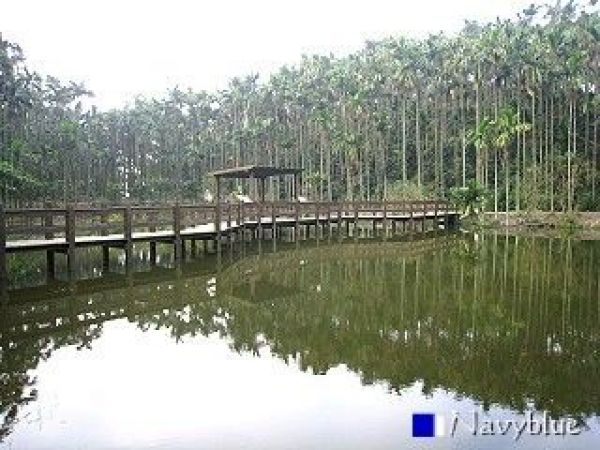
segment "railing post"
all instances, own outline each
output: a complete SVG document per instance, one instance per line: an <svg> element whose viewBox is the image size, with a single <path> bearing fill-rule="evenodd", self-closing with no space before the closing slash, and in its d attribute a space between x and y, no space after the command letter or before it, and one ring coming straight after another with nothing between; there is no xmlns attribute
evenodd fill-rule
<svg viewBox="0 0 600 450"><path fill-rule="evenodd" d="M244 206L244 202L240 202L238 203L237 214L237 218L236 223L238 231L238 237L242 242L245 238L244 213L243 210Z"/></svg>
<svg viewBox="0 0 600 450"><path fill-rule="evenodd" d="M320 211L320 207L319 209L320 204L319 202L315 202L315 236L317 240L320 238L319 226L320 222L320 216L319 218Z"/></svg>
<svg viewBox="0 0 600 450"><path fill-rule="evenodd" d="M132 210L129 204L124 207L123 214L124 239L125 261L126 269L130 270L132 263Z"/></svg>
<svg viewBox="0 0 600 450"><path fill-rule="evenodd" d="M54 238L54 234L50 228L53 226L53 215L51 210L50 212L51 206L50 202L45 202L44 207L45 209L43 222L46 229L44 235L45 240L50 240ZM55 277L55 254L54 250L46 250L46 272L47 280L53 280Z"/></svg>
<svg viewBox="0 0 600 450"><path fill-rule="evenodd" d="M428 203L425 201L423 201L423 213L422 228L422 232L425 232L426 230L426 223L427 211Z"/></svg>
<svg viewBox="0 0 600 450"><path fill-rule="evenodd" d="M377 225L378 211L379 213L378 208L377 208L372 204L374 203L370 201L368 210L372 212L372 225L373 237L375 238L377 234Z"/></svg>
<svg viewBox="0 0 600 450"><path fill-rule="evenodd" d="M109 266L110 246L106 244L102 246L103 262L103 272L109 272ZM101 226L102 224L101 235L108 235L107 227L109 222L108 219L108 213L106 209L101 212ZM103 209L108 207L103 204Z"/></svg>
<svg viewBox="0 0 600 450"><path fill-rule="evenodd" d="M272 233L272 239L274 240L276 239L277 231L277 224L276 226L277 215L275 202L273 202L271 206L271 213L272 229L271 227Z"/></svg>
<svg viewBox="0 0 600 450"><path fill-rule="evenodd" d="M157 245L156 240L152 239L149 244L149 254L151 266L155 266L157 258ZM149 231L152 233L156 232L155 218L155 214L149 214L146 210L145 215L145 220L149 222ZM158 215L161 213L160 208L156 215Z"/></svg>
<svg viewBox="0 0 600 450"><path fill-rule="evenodd" d="M53 226L53 218L52 211L50 211L52 205L48 202L44 202L44 207L47 211L44 211L44 221L43 223L45 228L49 228ZM50 230L46 229L44 235L45 239L49 240L54 238L54 233Z"/></svg>
<svg viewBox="0 0 600 450"><path fill-rule="evenodd" d="M357 238L358 236L358 206L357 202L354 202L354 225L353 230L354 238Z"/></svg>
<svg viewBox="0 0 600 450"><path fill-rule="evenodd" d="M214 220L215 226L216 251L220 253L221 243L221 204L219 198L217 196L215 207L215 216Z"/></svg>
<svg viewBox="0 0 600 450"><path fill-rule="evenodd" d="M350 235L350 218L347 218L349 219L345 221L346 231L346 237L349 237ZM349 203L346 203L342 205L343 210L343 214L345 214L346 211L344 210L349 209L348 207ZM352 213L349 210L348 214Z"/></svg>
<svg viewBox="0 0 600 450"><path fill-rule="evenodd" d="M439 228L438 217L438 201L436 200L434 204L434 230L436 230Z"/></svg>
<svg viewBox="0 0 600 450"><path fill-rule="evenodd" d="M231 231L232 221L231 202L230 204L229 201L226 204L226 217L225 224L226 228L225 233L225 239L227 243L231 244Z"/></svg>
<svg viewBox="0 0 600 450"><path fill-rule="evenodd" d="M414 231L415 226L414 221L413 202L411 201L410 200L408 204L409 206L409 218L410 226L409 224L410 231Z"/></svg>
<svg viewBox="0 0 600 450"><path fill-rule="evenodd" d="M257 229L257 239L260 240L263 238L262 215L263 217L263 202L261 201L258 205Z"/></svg>
<svg viewBox="0 0 600 450"><path fill-rule="evenodd" d="M329 237L331 234L331 202L327 202L327 233Z"/></svg>
<svg viewBox="0 0 600 450"><path fill-rule="evenodd" d="M406 201L402 201L400 204L399 208L399 212L398 216L403 217L406 211ZM407 228L407 220L402 219L399 224L401 223L402 228L402 232L403 234L406 232Z"/></svg>
<svg viewBox="0 0 600 450"><path fill-rule="evenodd" d="M444 229L447 230L449 229L449 219L450 221L449 214L449 203L446 201L444 201Z"/></svg>
<svg viewBox="0 0 600 450"><path fill-rule="evenodd" d="M383 205L383 231L384 239L387 238L387 230L388 226L387 217L387 202L384 198Z"/></svg>
<svg viewBox="0 0 600 450"><path fill-rule="evenodd" d="M295 213L294 234L294 239L297 243L299 236L299 232L300 212L300 205L297 199L294 206L295 208Z"/></svg>
<svg viewBox="0 0 600 450"><path fill-rule="evenodd" d="M176 202L173 208L173 225L174 241L174 245L175 261L177 262L181 261L182 257L181 227L181 210L179 202Z"/></svg>
<svg viewBox="0 0 600 450"><path fill-rule="evenodd" d="M65 234L67 246L67 270L69 279L74 275L75 261L76 233L76 229L75 211L72 205L68 205L66 209L65 220Z"/></svg>
<svg viewBox="0 0 600 450"><path fill-rule="evenodd" d="M4 207L2 203L0 203L0 298L4 300L7 296L8 284L7 263L6 258L6 242L7 238L6 231L6 219L4 211Z"/></svg>

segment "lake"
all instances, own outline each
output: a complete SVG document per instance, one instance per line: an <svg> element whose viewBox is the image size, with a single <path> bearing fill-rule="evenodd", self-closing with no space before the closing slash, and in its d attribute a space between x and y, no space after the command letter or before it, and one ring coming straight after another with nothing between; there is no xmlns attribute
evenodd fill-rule
<svg viewBox="0 0 600 450"><path fill-rule="evenodd" d="M114 253L110 274L101 274L101 256L90 250L78 268L81 281L60 280L43 286L43 257L12 261L14 290L1 312L0 449L117 449L158 448L189 449L243 448L254 449L545 448L600 448L600 241L493 234L431 234L424 238L381 241L371 239L237 244L219 254L203 254L177 268L165 245L156 269L147 264L147 247L136 248L136 272L126 274L121 256ZM412 437L416 413L435 414L435 430L445 437ZM572 425L577 434L552 435L540 426L551 418L555 423ZM521 422L528 425L516 440L516 430Z"/></svg>

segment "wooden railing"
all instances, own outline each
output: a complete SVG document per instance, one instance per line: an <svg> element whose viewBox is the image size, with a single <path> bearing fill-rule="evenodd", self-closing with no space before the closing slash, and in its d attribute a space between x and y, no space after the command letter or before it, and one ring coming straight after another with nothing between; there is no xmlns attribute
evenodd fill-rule
<svg viewBox="0 0 600 450"><path fill-rule="evenodd" d="M203 225L214 224L217 232L224 231L227 227L252 222L258 223L286 218L298 221L308 217L336 221L340 219L392 219L400 215L412 217L425 215L446 216L450 210L449 202L441 200L426 201L386 201L326 202L293 202L235 203L183 205L141 206L122 206L99 208L76 207L37 209L0 209L0 241L61 238L67 241L76 236L93 236L122 235L126 241L135 233L144 232L171 231L176 237L183 230ZM216 222L220 217L220 223Z"/></svg>

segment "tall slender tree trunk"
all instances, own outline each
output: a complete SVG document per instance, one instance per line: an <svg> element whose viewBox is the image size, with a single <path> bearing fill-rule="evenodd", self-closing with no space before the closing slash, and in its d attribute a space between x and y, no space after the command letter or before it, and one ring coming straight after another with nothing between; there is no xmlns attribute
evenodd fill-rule
<svg viewBox="0 0 600 450"><path fill-rule="evenodd" d="M403 95L402 106L402 179L405 184L407 180L407 156L406 152L407 148L407 143L406 139L407 137L406 118L406 95Z"/></svg>
<svg viewBox="0 0 600 450"><path fill-rule="evenodd" d="M598 168L598 139L598 130L597 130L599 119L596 115L594 118L593 133L593 138L592 161L592 200L594 205L596 205L596 179Z"/></svg>
<svg viewBox="0 0 600 450"><path fill-rule="evenodd" d="M515 209L518 213L520 210L521 184L521 148L521 135L525 133L518 132L516 141L516 156L515 161L516 165L515 198ZM517 121L521 124L521 113L520 102L521 101L517 100Z"/></svg>
<svg viewBox="0 0 600 450"><path fill-rule="evenodd" d="M569 119L568 134L567 157L567 210L570 211L572 210L572 192L571 188L572 182L572 173L571 168L572 164L571 147L571 143L573 131L573 100L570 96L569 103Z"/></svg>
<svg viewBox="0 0 600 450"><path fill-rule="evenodd" d="M479 131L480 123L480 76L481 78L480 69L480 64L478 63L475 83L475 129ZM479 184L483 184L481 154L481 150L478 146L476 149L476 180Z"/></svg>
<svg viewBox="0 0 600 450"><path fill-rule="evenodd" d="M554 193L555 189L554 182L554 123L554 93L553 91L551 96L550 115L550 210L554 211L555 207L554 200Z"/></svg>
<svg viewBox="0 0 600 450"><path fill-rule="evenodd" d="M509 174L510 170L509 165L508 151L508 147L506 145L504 148L504 161L505 183L505 225L508 226L509 218L509 192L510 188L509 186L510 178Z"/></svg>
<svg viewBox="0 0 600 450"><path fill-rule="evenodd" d="M417 184L420 189L422 185L422 177L421 156L420 139L420 135L419 104L419 100L420 96L418 90L417 92L415 110L415 122L416 134L415 138L416 142L416 148L417 170Z"/></svg>
<svg viewBox="0 0 600 450"><path fill-rule="evenodd" d="M462 137L462 187L466 187L466 129L465 106L465 94L464 89L461 89L461 115Z"/></svg>
<svg viewBox="0 0 600 450"><path fill-rule="evenodd" d="M494 146L493 150L494 152L494 210L495 218L497 218L499 208L498 207L499 198L498 191L498 149ZM494 90L494 120L497 121L498 119L498 96L495 88Z"/></svg>
<svg viewBox="0 0 600 450"><path fill-rule="evenodd" d="M572 135L573 139L572 146L572 158L576 158L577 154L577 100L578 99L574 98L573 103L573 130ZM571 206L570 210L574 209L575 203L575 188L577 180L577 172L571 174ZM571 163L571 171L573 171L573 160Z"/></svg>

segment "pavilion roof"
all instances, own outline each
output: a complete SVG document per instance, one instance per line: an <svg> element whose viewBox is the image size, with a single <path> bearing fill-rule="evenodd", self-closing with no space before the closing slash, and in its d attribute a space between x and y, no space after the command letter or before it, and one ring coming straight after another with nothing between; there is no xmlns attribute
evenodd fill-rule
<svg viewBox="0 0 600 450"><path fill-rule="evenodd" d="M217 170L210 173L212 175L218 178L265 178L273 176L298 174L302 172L303 169L297 168L284 168L269 166L247 165L249 166L243 166Z"/></svg>

